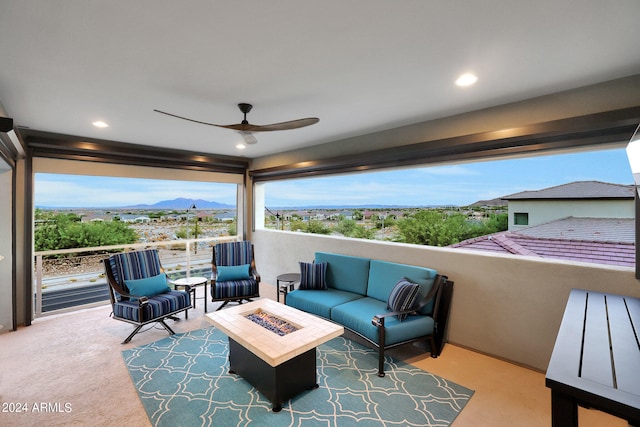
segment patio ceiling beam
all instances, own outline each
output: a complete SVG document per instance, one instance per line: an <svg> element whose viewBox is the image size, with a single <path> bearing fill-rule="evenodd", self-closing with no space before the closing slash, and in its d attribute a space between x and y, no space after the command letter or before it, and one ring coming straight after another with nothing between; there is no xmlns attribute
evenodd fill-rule
<svg viewBox="0 0 640 427"><path fill-rule="evenodd" d="M180 169L199 171L244 174L248 166L248 160L235 157L206 154L174 149L170 149L111 141L91 139L29 130L20 130L22 135L33 157L39 157L107 163Z"/></svg>
<svg viewBox="0 0 640 427"><path fill-rule="evenodd" d="M640 107L632 107L617 110L557 120L531 125L421 142L413 144L330 158L312 160L268 168L251 170L249 174L255 182L353 172L396 167L433 164L457 161L465 161L537 153L556 150L625 143L629 141L640 121Z"/></svg>

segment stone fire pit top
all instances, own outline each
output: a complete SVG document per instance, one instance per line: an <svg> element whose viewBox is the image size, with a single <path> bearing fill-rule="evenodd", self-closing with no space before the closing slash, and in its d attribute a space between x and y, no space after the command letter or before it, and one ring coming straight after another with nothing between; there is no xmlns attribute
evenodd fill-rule
<svg viewBox="0 0 640 427"><path fill-rule="evenodd" d="M274 367L323 343L344 333L344 328L340 325L325 320L316 316L268 299L261 299L252 302L225 309L206 315L213 325L266 362ZM245 317L255 312L265 312L277 317L295 326L297 330L282 336L278 335Z"/></svg>

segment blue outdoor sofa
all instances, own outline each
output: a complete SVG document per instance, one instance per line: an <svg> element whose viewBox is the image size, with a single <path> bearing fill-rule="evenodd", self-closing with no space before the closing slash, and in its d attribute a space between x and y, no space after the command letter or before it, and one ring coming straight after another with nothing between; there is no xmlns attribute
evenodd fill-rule
<svg viewBox="0 0 640 427"><path fill-rule="evenodd" d="M433 269L359 257L320 252L316 252L314 263L301 263L301 280L299 288L286 294L286 305L314 314L338 323L373 344L379 351L379 376L384 376L384 353L385 349L424 339L429 343L431 356L436 358L442 350L446 326L453 289L453 282Z"/></svg>

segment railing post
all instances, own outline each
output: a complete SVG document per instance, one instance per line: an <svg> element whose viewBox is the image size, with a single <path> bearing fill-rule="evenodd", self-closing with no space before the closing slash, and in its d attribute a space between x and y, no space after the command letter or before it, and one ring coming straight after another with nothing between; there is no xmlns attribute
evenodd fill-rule
<svg viewBox="0 0 640 427"><path fill-rule="evenodd" d="M190 267L191 262L190 243L190 242L188 239L186 242L186 277L189 278L190 276L190 271L191 265Z"/></svg>
<svg viewBox="0 0 640 427"><path fill-rule="evenodd" d="M43 255L36 255L35 288L34 314L35 319L36 318L42 315L42 290L43 268Z"/></svg>

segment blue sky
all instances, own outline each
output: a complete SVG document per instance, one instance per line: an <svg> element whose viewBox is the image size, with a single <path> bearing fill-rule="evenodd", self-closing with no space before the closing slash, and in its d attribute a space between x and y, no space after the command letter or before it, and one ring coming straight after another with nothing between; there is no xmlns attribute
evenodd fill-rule
<svg viewBox="0 0 640 427"><path fill-rule="evenodd" d="M313 205L363 205L372 204L421 206L438 205L468 205L480 200L486 200L500 197L526 190L536 190L576 181L593 180L621 184L633 184L633 178L625 150L622 149L481 162L380 172L368 174L360 174L271 183L267 184L267 207L283 207Z"/></svg>
<svg viewBox="0 0 640 427"><path fill-rule="evenodd" d="M621 149L525 158L395 170L378 172L272 182L266 184L266 207L294 207L314 205L400 205L417 206L440 205L467 205L483 199L491 199L526 190L536 190L580 180L593 180L621 184L633 184L633 179L625 150ZM150 203L182 197L235 204L236 185L211 183L48 174L36 174L35 206L62 207L114 207Z"/></svg>
<svg viewBox="0 0 640 427"><path fill-rule="evenodd" d="M117 207L141 204L152 204L164 200L172 200L178 198L200 199L233 205L236 205L236 184L144 179L74 175L50 174L38 173L35 179L35 205L47 207Z"/></svg>

